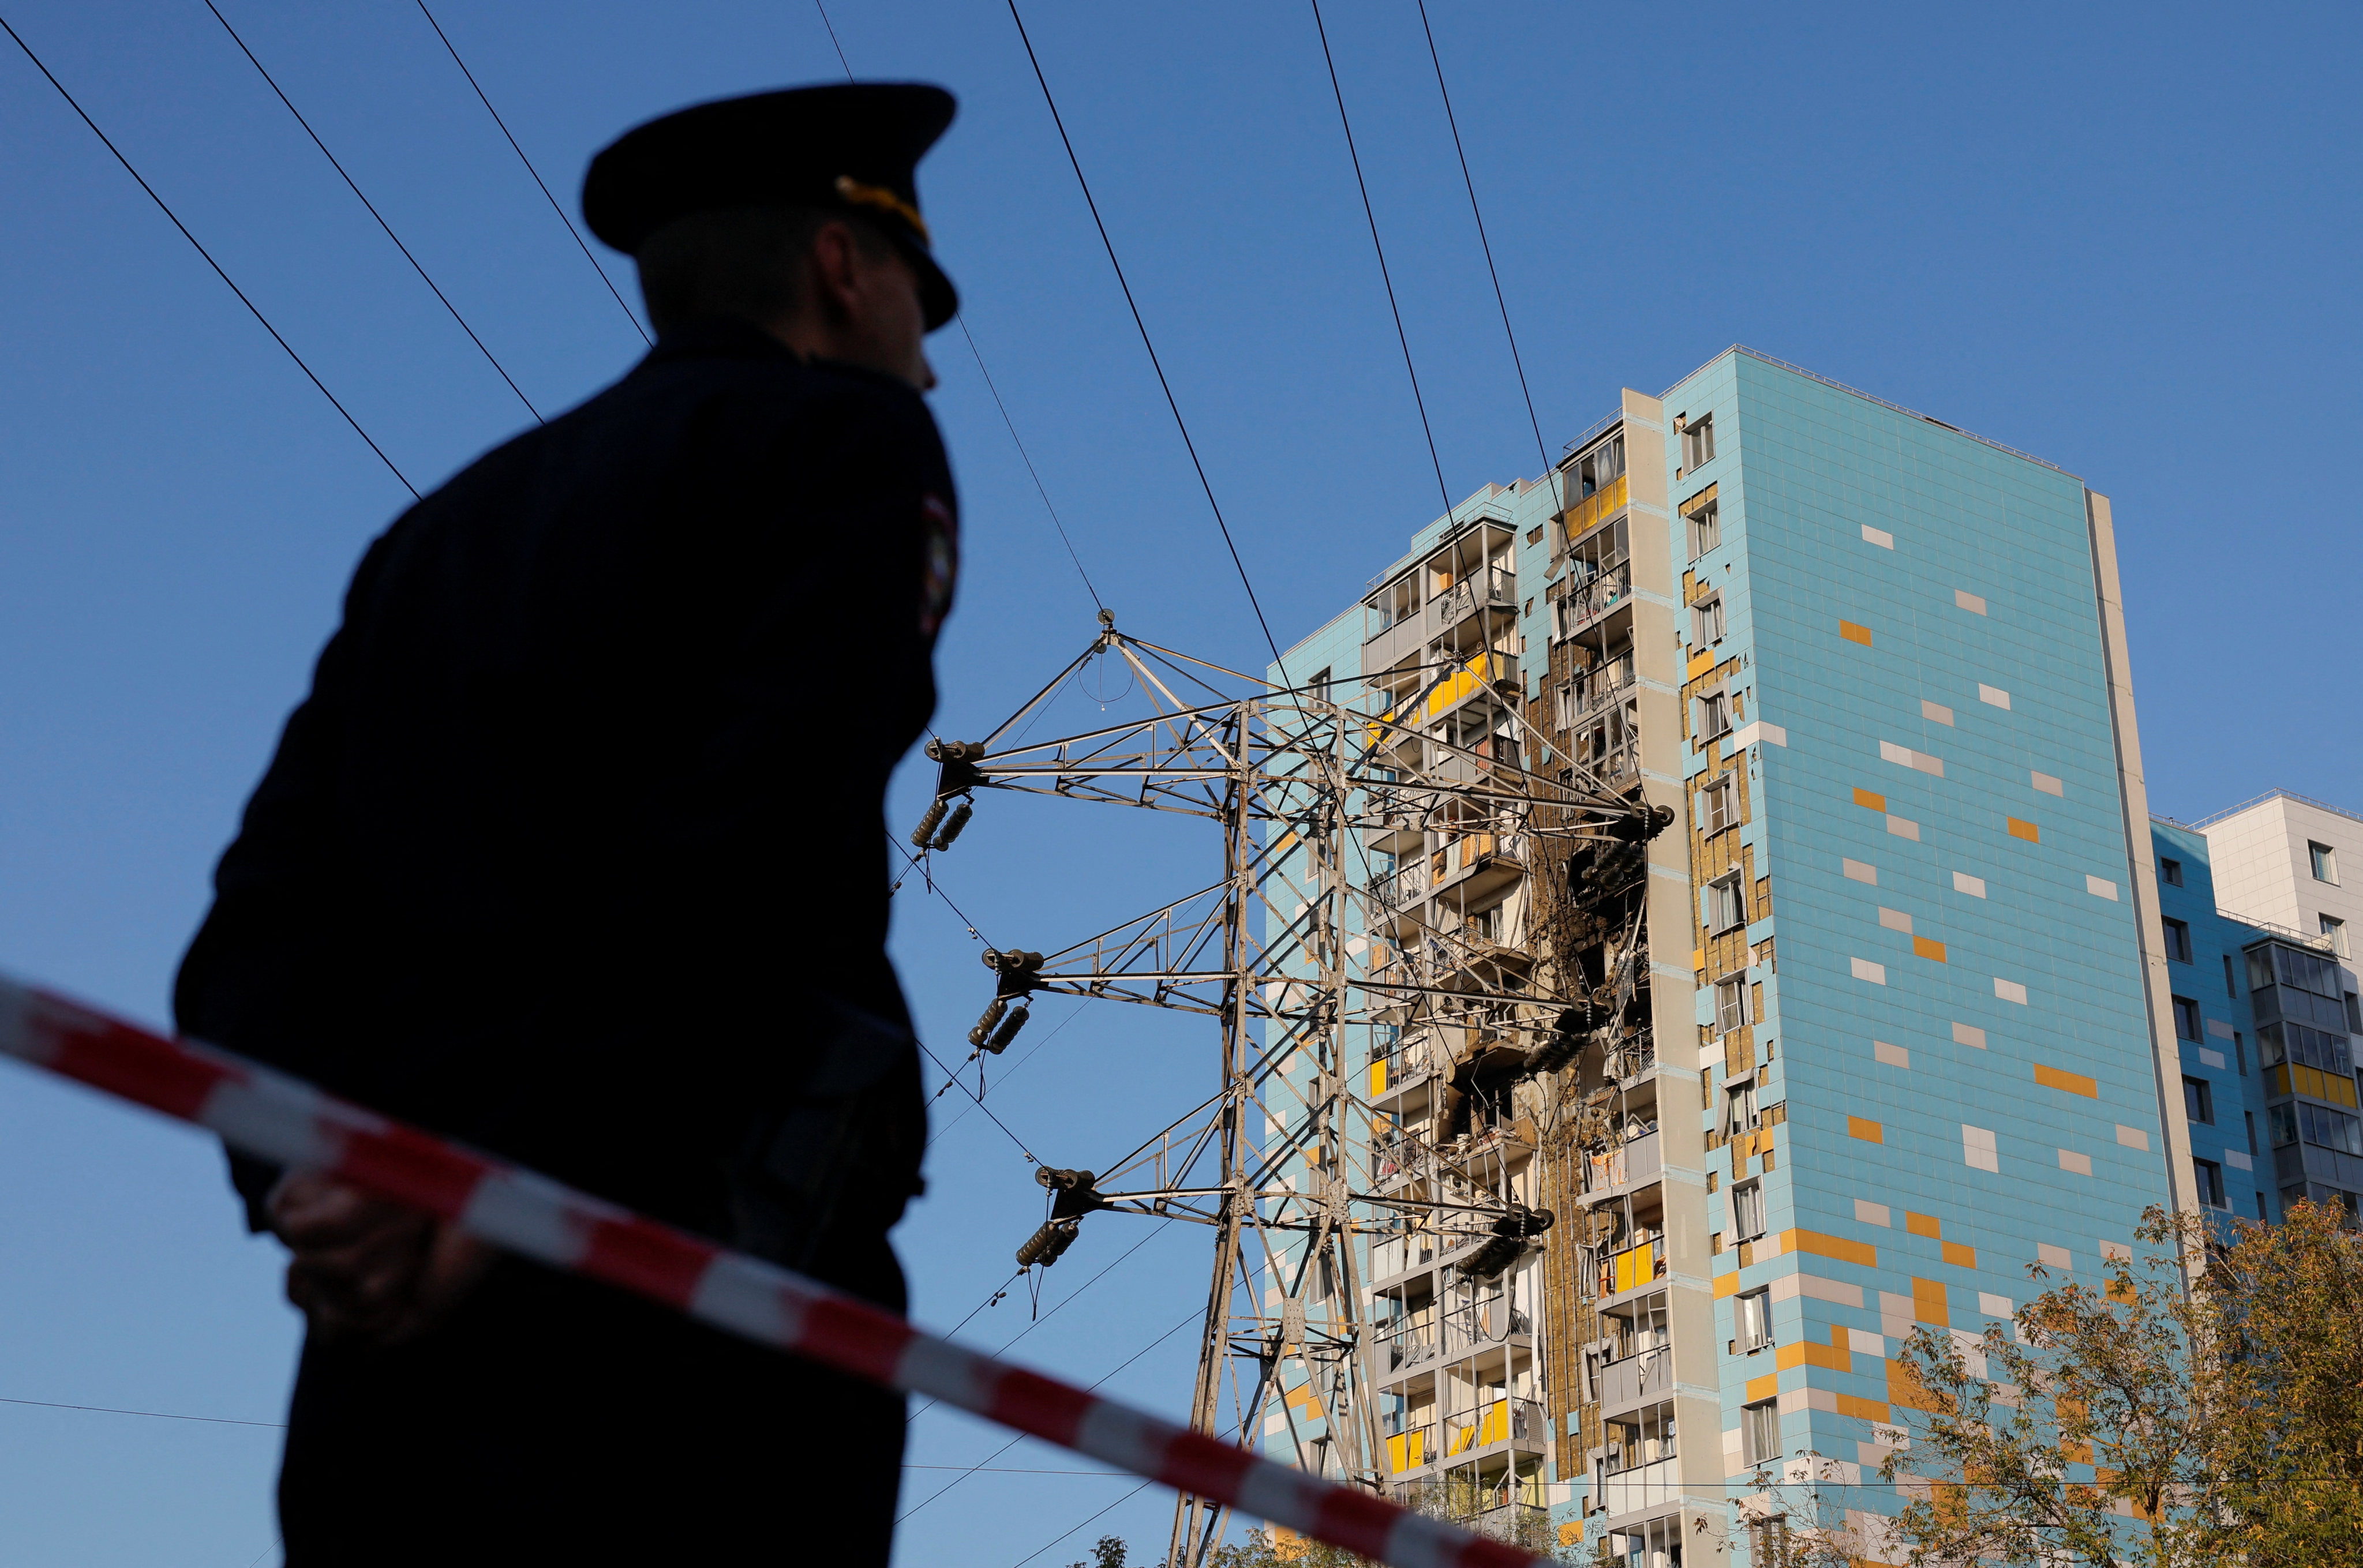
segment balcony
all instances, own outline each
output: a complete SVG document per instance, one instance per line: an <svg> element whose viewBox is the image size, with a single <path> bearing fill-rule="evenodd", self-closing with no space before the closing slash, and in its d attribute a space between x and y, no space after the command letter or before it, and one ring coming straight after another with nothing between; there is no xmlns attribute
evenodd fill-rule
<svg viewBox="0 0 2363 1568"><path fill-rule="evenodd" d="M1377 1347L1378 1375L1381 1381L1409 1374L1435 1361L1441 1352L1441 1342L1432 1329L1407 1329L1380 1339Z"/></svg>
<svg viewBox="0 0 2363 1568"><path fill-rule="evenodd" d="M1558 727L1566 730L1576 729L1617 703L1632 698L1637 690L1637 680L1633 672L1630 656L1626 655L1615 661L1611 674L1596 682L1586 682L1581 691L1570 690Z"/></svg>
<svg viewBox="0 0 2363 1568"><path fill-rule="evenodd" d="M1374 919L1411 911L1426 898L1430 883L1428 860L1424 856L1411 860L1392 872L1373 877L1366 886L1374 906Z"/></svg>
<svg viewBox="0 0 2363 1568"><path fill-rule="evenodd" d="M1628 475L1620 475L1607 485L1598 490L1568 511L1565 520L1565 537L1571 541L1576 540L1626 506L1628 499Z"/></svg>
<svg viewBox="0 0 2363 1568"><path fill-rule="evenodd" d="M1425 621L1429 635L1444 632L1484 610L1494 608L1514 609L1516 602L1514 572L1498 568L1486 568L1430 599Z"/></svg>
<svg viewBox="0 0 2363 1568"><path fill-rule="evenodd" d="M1659 1132L1654 1130L1632 1139L1613 1149L1591 1154L1582 1166L1581 1194L1586 1198L1603 1197L1632 1186L1658 1179L1662 1170Z"/></svg>
<svg viewBox="0 0 2363 1568"><path fill-rule="evenodd" d="M1441 1344L1442 1353L1452 1357L1508 1344L1531 1347L1534 1327L1528 1315L1498 1299L1479 1309L1464 1308L1448 1312L1445 1319Z"/></svg>
<svg viewBox="0 0 2363 1568"><path fill-rule="evenodd" d="M1553 636L1564 641L1630 601L1633 595L1630 561L1618 563L1553 600Z"/></svg>
<svg viewBox="0 0 2363 1568"><path fill-rule="evenodd" d="M1604 1299L1619 1297L1665 1277L1669 1257L1661 1237L1654 1236L1621 1250L1588 1249L1582 1258L1581 1286L1584 1292Z"/></svg>
<svg viewBox="0 0 2363 1568"><path fill-rule="evenodd" d="M1438 1455L1437 1425L1433 1422L1409 1424L1385 1440L1390 1474L1398 1477L1425 1468Z"/></svg>
<svg viewBox="0 0 2363 1568"><path fill-rule="evenodd" d="M1681 1495L1677 1459L1670 1456L1629 1469L1602 1474L1598 1494L1600 1510L1613 1517L1677 1502Z"/></svg>
<svg viewBox="0 0 2363 1568"><path fill-rule="evenodd" d="M1543 1449L1548 1433L1548 1416L1539 1401L1507 1397L1494 1400L1473 1410L1447 1416L1443 1422L1443 1458L1448 1461L1470 1458L1509 1443L1539 1452Z"/></svg>
<svg viewBox="0 0 2363 1568"><path fill-rule="evenodd" d="M1659 1346L1601 1366L1596 1375L1597 1400L1604 1409L1611 1409L1651 1397L1669 1396L1674 1385L1671 1348Z"/></svg>

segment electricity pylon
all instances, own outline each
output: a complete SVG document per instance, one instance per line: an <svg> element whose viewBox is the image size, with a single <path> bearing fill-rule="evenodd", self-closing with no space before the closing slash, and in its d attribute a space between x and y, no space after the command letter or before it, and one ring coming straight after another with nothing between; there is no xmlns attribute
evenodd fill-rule
<svg viewBox="0 0 2363 1568"><path fill-rule="evenodd" d="M1387 879L1362 867L1366 834L1472 821L1533 856L1642 842L1667 821L1578 767L1548 778L1520 766L1517 744L1472 750L1421 733L1389 712L1363 712L1321 690L1279 685L1125 635L1106 611L1092 646L982 741L930 743L939 771L935 799L914 840L923 850L945 848L969 820L978 791L1005 790L1200 816L1220 828L1221 879L1138 918L1051 953L987 950L996 994L971 1038L977 1056L1005 1049L1039 992L1096 998L1202 1013L1218 1021L1219 1052L1210 1095L1103 1173L1043 1166L1036 1174L1051 1194L1049 1217L1017 1253L1024 1264L1054 1263L1093 1211L1144 1213L1208 1225L1215 1244L1189 1417L1195 1430L1218 1433L1224 1371L1232 1369L1237 1441L1251 1444L1277 1403L1300 1463L1381 1491L1389 1474L1370 1386L1370 1340L1361 1290L1369 1246L1423 1223L1471 1253L1464 1267L1498 1274L1550 1223L1437 1148L1389 1144L1391 1161L1424 1160L1442 1174L1423 1197L1380 1189L1371 1154L1387 1133L1364 1092L1368 1064L1348 1049L1348 1033L1426 1016L1447 998L1458 1016L1484 1015L1499 1040L1523 1040L1528 1075L1564 1066L1607 1018L1593 997L1542 995L1512 955L1468 933L1424 927L1392 945L1365 940L1388 913ZM1011 738L1100 658L1121 659L1151 710L1143 716L1050 740ZM1186 1494L1178 1498L1168 1564L1199 1568L1221 1537L1222 1512L1211 1499ZM1259 1268L1279 1299L1257 1298ZM1317 1420L1326 1430L1317 1449L1305 1430ZM1304 1381L1281 1397L1292 1368Z"/></svg>

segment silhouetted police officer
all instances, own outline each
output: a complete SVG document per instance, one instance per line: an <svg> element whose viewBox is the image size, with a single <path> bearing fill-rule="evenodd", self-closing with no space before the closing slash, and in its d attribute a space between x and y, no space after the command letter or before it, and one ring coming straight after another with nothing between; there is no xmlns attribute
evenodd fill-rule
<svg viewBox="0 0 2363 1568"><path fill-rule="evenodd" d="M337 631L217 872L217 898L182 968L174 1001L183 1032L276 1063L348 1096L903 1309L904 1282L885 1236L915 1188L925 1121L907 1013L886 956L885 780L933 708L931 650L956 569L954 492L930 413L922 338L957 308L917 208L913 169L953 116L950 95L926 85L855 84L760 94L690 108L633 130L593 160L582 198L592 230L636 259L658 345L626 378L576 410L493 451L409 511L366 552ZM505 1255L316 1175L232 1162L252 1220L292 1248L287 1291L308 1319L279 1494L289 1563L885 1562L903 1441L902 1398L718 1335L651 1306Z"/></svg>

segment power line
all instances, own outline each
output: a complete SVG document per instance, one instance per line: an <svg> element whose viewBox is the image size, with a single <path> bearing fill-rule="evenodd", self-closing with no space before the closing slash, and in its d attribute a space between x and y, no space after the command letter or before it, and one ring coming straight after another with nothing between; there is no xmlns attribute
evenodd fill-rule
<svg viewBox="0 0 2363 1568"><path fill-rule="evenodd" d="M1144 1482L1123 1496L1088 1517L1059 1536L1019 1561L1013 1568L1021 1568L1068 1538L1148 1488L1153 1483Z"/></svg>
<svg viewBox="0 0 2363 1568"><path fill-rule="evenodd" d="M1047 489L982 358L981 352L962 313L954 317L1017 450L1044 502L1046 510L1097 609L1105 609L1048 493ZM855 78L822 0L813 0L849 82Z"/></svg>
<svg viewBox="0 0 2363 1568"><path fill-rule="evenodd" d="M0 1397L0 1404L92 1413L101 1413L212 1424L219 1424L284 1430L284 1423L208 1417L137 1409L93 1406Z"/></svg>
<svg viewBox="0 0 2363 1568"><path fill-rule="evenodd" d="M850 81L853 74L822 0L815 0L815 8L818 13L847 76Z"/></svg>
<svg viewBox="0 0 2363 1568"><path fill-rule="evenodd" d="M1452 504L1417 380L1415 369L1390 275L1337 76L1320 13L1318 0L1309 0L1348 148L1348 151L1398 337L1446 513L1449 514Z"/></svg>
<svg viewBox="0 0 2363 1568"><path fill-rule="evenodd" d="M1056 511L1041 478L1016 431L1013 421L984 363L963 315L956 317L983 380L1036 485L1052 522L1097 609L1105 608Z"/></svg>
<svg viewBox="0 0 2363 1568"><path fill-rule="evenodd" d="M1006 2L1053 120L1156 375L1242 584L1270 651L1285 679L1284 661L1195 447L1101 215L1087 182L1015 1Z"/></svg>
<svg viewBox="0 0 2363 1568"><path fill-rule="evenodd" d="M0 26L133 179L315 386L416 501L421 495L390 458L239 287L99 127L5 18L0 17Z"/></svg>
<svg viewBox="0 0 2363 1568"><path fill-rule="evenodd" d="M1478 202L1464 149L1459 133L1434 37L1425 8L1425 0L1416 0L1439 90L1476 224L1519 382L1546 474L1552 469L1552 461L1543 436L1526 378Z"/></svg>
<svg viewBox="0 0 2363 1568"><path fill-rule="evenodd" d="M416 0L419 8L525 167L619 306L645 343L652 344L647 331L589 248L573 222L552 193L500 116L423 0Z"/></svg>
<svg viewBox="0 0 2363 1568"><path fill-rule="evenodd" d="M213 0L204 0L208 8L327 160L467 336L537 421L546 423L537 408L402 240L288 97Z"/></svg>
<svg viewBox="0 0 2363 1568"><path fill-rule="evenodd" d="M1026 1440L1026 1435L1022 1433L1007 1441L922 1501L897 1517L894 1522L897 1526L957 1486L971 1475L980 1472L993 1459ZM1169 1339L1182 1329L1202 1320L1204 1314L1195 1309L1088 1386L1086 1391L1095 1390Z"/></svg>

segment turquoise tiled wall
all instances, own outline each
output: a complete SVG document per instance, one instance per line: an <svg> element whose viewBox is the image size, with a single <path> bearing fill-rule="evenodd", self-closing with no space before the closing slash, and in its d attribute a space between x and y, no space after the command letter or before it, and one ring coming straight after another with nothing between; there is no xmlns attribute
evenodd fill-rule
<svg viewBox="0 0 2363 1568"><path fill-rule="evenodd" d="M1774 1059L1761 1101L1788 1107L1766 1188L1770 1234L1800 1231L1805 1249L1755 1262L1719 1289L1748 1289L1802 1273L1836 1286L1775 1303L1775 1347L1849 1342L1845 1368L1799 1364L1777 1371L1783 1450L1862 1463L1905 1323L1936 1317L1929 1283L1944 1286L1943 1326L1977 1333L2002 1302L2023 1301L2041 1247L2065 1250L2076 1275L2094 1277L2103 1245L2130 1243L2143 1208L2169 1198L2082 486L2073 477L1741 352L1725 355L1666 395L1667 416L1714 416L1717 458L1669 483L1675 502L1717 483L1724 544L1699 565L1725 593L1726 633L1716 659L1739 658L1745 719L1767 726L1749 763L1757 875L1770 875L1771 912L1748 933L1774 948L1762 979ZM1723 1360L1725 1429L1736 1428L1748 1385L1774 1374L1779 1349ZM1892 1513L1892 1495L1861 1486L1847 1506ZM1726 1149L1712 1212L1720 1228L1733 1172ZM1935 1220L1938 1235L1913 1234L1907 1214ZM1971 1161L1991 1132L1993 1170ZM1732 1334L1726 1294L1718 1339Z"/></svg>

